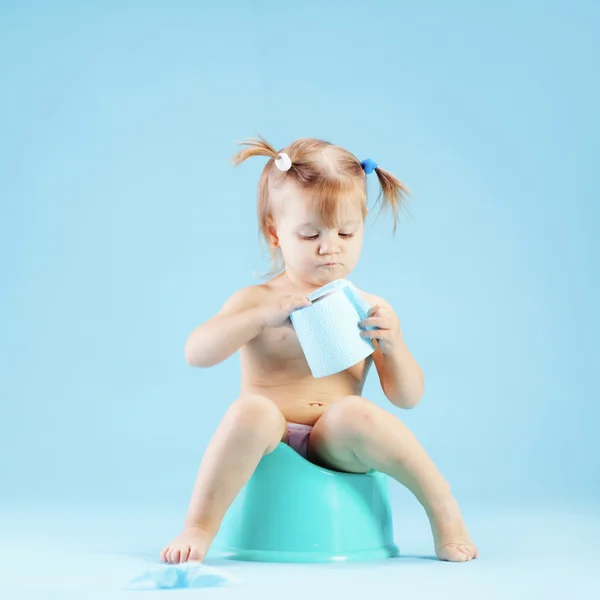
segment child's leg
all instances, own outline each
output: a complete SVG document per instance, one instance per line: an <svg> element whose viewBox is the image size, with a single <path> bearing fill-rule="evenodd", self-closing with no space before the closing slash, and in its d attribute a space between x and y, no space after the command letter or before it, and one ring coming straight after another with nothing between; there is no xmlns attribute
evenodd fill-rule
<svg viewBox="0 0 600 600"><path fill-rule="evenodd" d="M241 489L250 478L262 457L274 450L287 433L286 421L278 407L268 398L258 395L249 395L241 397L231 405L210 442L201 463L192 494L182 533L163 549L160 556L163 561L174 563L190 560L203 560L226 512Z"/></svg>
<svg viewBox="0 0 600 600"><path fill-rule="evenodd" d="M404 485L414 494L426 511L431 523L436 553L443 560L462 561L477 557L477 550L469 536L457 503L451 493L449 485L419 442L408 428L398 418L360 396L350 396L337 401L322 415L313 428L309 441L309 458L327 467L350 472L365 472L372 468L389 475Z"/></svg>

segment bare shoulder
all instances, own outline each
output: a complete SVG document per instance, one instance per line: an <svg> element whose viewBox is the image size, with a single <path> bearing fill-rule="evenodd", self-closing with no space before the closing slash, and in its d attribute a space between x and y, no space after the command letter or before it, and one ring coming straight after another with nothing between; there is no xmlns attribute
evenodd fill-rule
<svg viewBox="0 0 600 600"><path fill-rule="evenodd" d="M217 315L225 315L237 313L258 305L263 301L268 293L268 289L262 284L243 287L232 293L222 306Z"/></svg>
<svg viewBox="0 0 600 600"><path fill-rule="evenodd" d="M386 307L391 308L388 302L382 298L373 294L367 292L360 289L356 288L359 293L367 303L371 305L371 306L378 305L382 307Z"/></svg>

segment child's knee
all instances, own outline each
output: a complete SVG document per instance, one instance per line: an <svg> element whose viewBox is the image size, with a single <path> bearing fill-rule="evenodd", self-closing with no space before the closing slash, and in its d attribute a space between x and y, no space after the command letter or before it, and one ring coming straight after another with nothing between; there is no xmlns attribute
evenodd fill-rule
<svg viewBox="0 0 600 600"><path fill-rule="evenodd" d="M246 394L239 397L231 406L229 410L236 425L246 428L251 428L258 431L273 431L280 432L282 436L286 423L285 418L277 405L271 400L264 396L256 394Z"/></svg>
<svg viewBox="0 0 600 600"><path fill-rule="evenodd" d="M332 405L320 419L321 422L320 427L334 432L345 439L362 435L364 431L373 428L372 420L373 421L375 406L371 402L360 396L347 396Z"/></svg>

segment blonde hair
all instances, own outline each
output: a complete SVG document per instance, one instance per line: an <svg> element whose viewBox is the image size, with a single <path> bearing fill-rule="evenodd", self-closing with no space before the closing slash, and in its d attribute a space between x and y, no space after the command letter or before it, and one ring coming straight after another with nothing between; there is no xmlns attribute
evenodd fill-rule
<svg viewBox="0 0 600 600"><path fill-rule="evenodd" d="M246 147L235 154L231 160L236 167L252 156L265 156L270 158L262 172L258 186L258 207L259 235L268 245L272 269L261 277L271 276L284 267L280 249L269 244L269 225L275 222L272 194L274 187L291 180L315 208L326 226L331 227L335 224L337 206L340 200L357 202L361 208L363 221L367 213L367 198L366 175L359 159L347 150L323 140L312 138L299 139L278 151L259 134L257 138L237 143ZM375 171L381 187L377 202L383 197L379 213L386 208L392 208L394 219L393 232L395 236L399 207L405 205L405 195L410 193L407 187L389 172L377 167ZM282 151L290 157L292 165L288 171L280 171L274 163Z"/></svg>

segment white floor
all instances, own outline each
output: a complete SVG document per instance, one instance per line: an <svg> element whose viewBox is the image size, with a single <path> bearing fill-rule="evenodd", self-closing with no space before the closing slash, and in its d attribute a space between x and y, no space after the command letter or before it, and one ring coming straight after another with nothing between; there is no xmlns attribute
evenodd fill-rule
<svg viewBox="0 0 600 600"><path fill-rule="evenodd" d="M455 564L438 561L433 554L428 524L421 508L394 510L396 538L402 554L401 558L373 563L294 565L223 561L207 561L237 576L239 583L221 588L181 589L144 592L127 590L129 581L147 569L161 566L158 556L161 548L174 534L180 517L152 511L35 511L3 507L0 516L0 599L7 600L30 598L41 600L60 599L140 598L139 594L170 595L204 598L272 598L301 599L333 598L339 600L370 597L375 593L415 599L462 599L475 598L513 600L517 598L600 598L600 511L597 507L579 506L540 509L499 507L462 508L473 538L480 550L480 558L469 563Z"/></svg>

